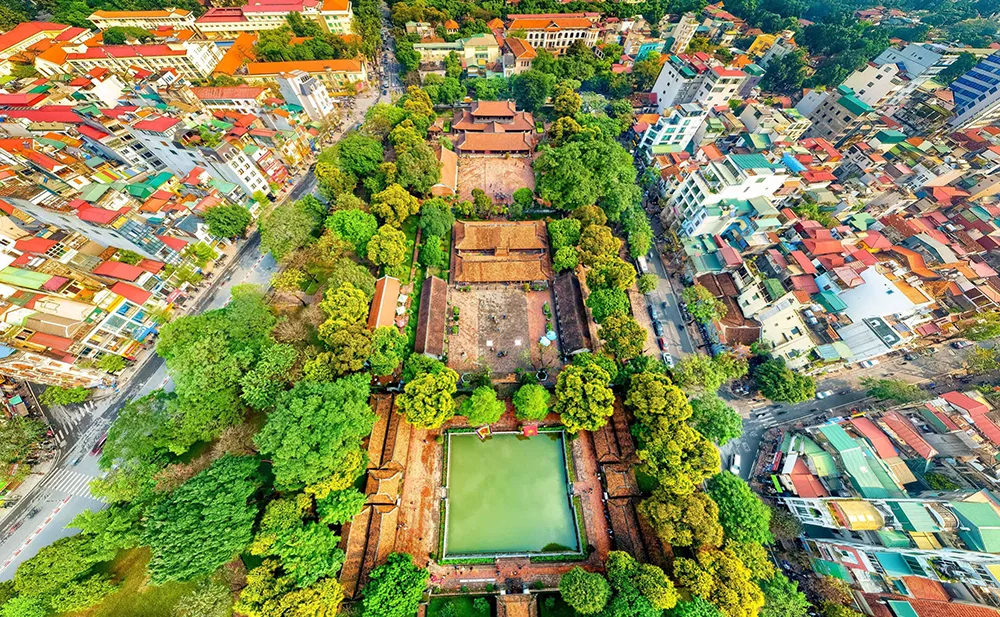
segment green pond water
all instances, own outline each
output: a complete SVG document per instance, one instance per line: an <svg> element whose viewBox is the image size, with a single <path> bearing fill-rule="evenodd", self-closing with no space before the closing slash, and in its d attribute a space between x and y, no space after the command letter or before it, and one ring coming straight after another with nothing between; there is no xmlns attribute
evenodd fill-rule
<svg viewBox="0 0 1000 617"><path fill-rule="evenodd" d="M543 433L527 440L515 434L498 434L483 442L473 434L451 434L449 451L448 512L445 555L449 556L480 553L541 552L546 546L561 545L566 550L578 550L578 539L568 494L562 433Z"/></svg>

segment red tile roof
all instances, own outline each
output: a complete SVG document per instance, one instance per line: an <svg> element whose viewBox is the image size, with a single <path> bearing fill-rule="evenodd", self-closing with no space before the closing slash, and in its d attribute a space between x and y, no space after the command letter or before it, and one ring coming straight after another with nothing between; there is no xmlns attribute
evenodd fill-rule
<svg viewBox="0 0 1000 617"><path fill-rule="evenodd" d="M878 456L884 460L898 456L898 453L892 444L889 438L876 424L866 417L852 418L851 423L873 446Z"/></svg>
<svg viewBox="0 0 1000 617"><path fill-rule="evenodd" d="M116 261L105 261L95 268L92 272L97 275L106 276L128 281L136 281L145 270L140 267Z"/></svg>
<svg viewBox="0 0 1000 617"><path fill-rule="evenodd" d="M188 242L179 238L163 235L157 235L156 237L162 241L165 245L178 252L182 251L188 244Z"/></svg>
<svg viewBox="0 0 1000 617"><path fill-rule="evenodd" d="M175 118L159 116L154 118L146 119L137 122L133 125L135 129L161 133L174 126L180 122L180 120Z"/></svg>
<svg viewBox="0 0 1000 617"><path fill-rule="evenodd" d="M20 239L15 242L14 248L20 251L31 253L43 254L57 244L58 241L35 237L25 238Z"/></svg>
<svg viewBox="0 0 1000 617"><path fill-rule="evenodd" d="M111 287L111 291L121 296L134 303L141 305L148 301L152 294L145 290L130 284L122 282L117 282Z"/></svg>
<svg viewBox="0 0 1000 617"><path fill-rule="evenodd" d="M906 445L913 449L916 453L927 460L938 454L937 450L926 441L915 426L904 416L894 411L885 414L881 419L890 430Z"/></svg>

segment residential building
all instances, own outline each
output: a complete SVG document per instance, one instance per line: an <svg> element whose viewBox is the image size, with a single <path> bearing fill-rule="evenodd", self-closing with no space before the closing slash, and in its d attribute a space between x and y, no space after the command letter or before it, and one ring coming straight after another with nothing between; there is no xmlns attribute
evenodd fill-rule
<svg viewBox="0 0 1000 617"><path fill-rule="evenodd" d="M113 27L134 27L152 31L167 28L174 30L190 30L195 28L195 15L189 10L174 8L166 8L161 10L139 11L109 11L97 10L87 18L99 30L103 30Z"/></svg>
<svg viewBox="0 0 1000 617"><path fill-rule="evenodd" d="M743 71L724 67L707 54L699 52L691 55L683 54L670 56L665 62L652 89L657 98L658 111L662 114L664 109L687 103L696 103L707 109L726 104L735 97L747 75Z"/></svg>
<svg viewBox="0 0 1000 617"><path fill-rule="evenodd" d="M125 73L136 68L154 72L169 68L175 69L181 77L196 80L209 76L223 57L223 52L216 44L206 41L185 41L161 44L139 45L111 45L90 47L80 44L70 44L52 47L35 58L35 68L40 74L49 77L66 73L86 73L95 68L106 68L116 72Z"/></svg>
<svg viewBox="0 0 1000 617"><path fill-rule="evenodd" d="M251 62L246 65L244 71L237 74L249 83L260 84L276 81L281 74L296 71L302 71L316 78L325 86L331 96L352 96L368 87L368 73L366 64L363 60L340 59L342 60L319 60L288 62Z"/></svg>
<svg viewBox="0 0 1000 617"><path fill-rule="evenodd" d="M641 154L647 164L656 155L682 151L687 149L701 125L706 119L706 111L698 104L683 104L667 110L664 115L648 114L638 117L634 129L637 135L636 155ZM649 118L650 122L646 122L644 116L653 116L657 119Z"/></svg>
<svg viewBox="0 0 1000 617"><path fill-rule="evenodd" d="M530 70L532 61L537 57L537 53L533 47L527 40L509 37L504 39L504 44L502 50L503 65L505 78L520 74Z"/></svg>
<svg viewBox="0 0 1000 617"><path fill-rule="evenodd" d="M286 73L280 73L277 80L281 94L287 103L298 105L303 108L313 121L322 121L328 118L335 110L333 102L325 85L315 77L300 70L296 70Z"/></svg>
<svg viewBox="0 0 1000 617"><path fill-rule="evenodd" d="M712 161L689 174L675 192L661 215L666 220L678 221L681 235L694 236L705 234L720 233L734 216L738 218L737 203L750 201L760 198L768 199L775 195L790 176L784 167L770 162L761 154L732 154L719 161Z"/></svg>
<svg viewBox="0 0 1000 617"><path fill-rule="evenodd" d="M974 67L954 81L950 86L954 99L955 115L949 123L952 127L961 128L984 126L1000 117L1000 50L982 60Z"/></svg>
<svg viewBox="0 0 1000 617"><path fill-rule="evenodd" d="M289 13L298 12L305 18L317 21L327 32L344 35L350 34L353 15L351 0L250 0L246 5L234 7L219 7L211 8L195 21L195 25L198 31L210 38L233 38L243 33L274 29L286 24L286 17Z"/></svg>
<svg viewBox="0 0 1000 617"><path fill-rule="evenodd" d="M842 85L833 90L816 93L810 92L795 108L810 120L812 124L803 136L807 137L828 139L837 146L865 126L870 124L876 114L874 108L858 99L851 88Z"/></svg>
<svg viewBox="0 0 1000 617"><path fill-rule="evenodd" d="M872 62L855 71L845 79L842 85L852 89L857 99L874 108L880 108L893 98L908 82L899 68L896 64L877 64Z"/></svg>
<svg viewBox="0 0 1000 617"><path fill-rule="evenodd" d="M697 17L694 13L685 13L680 15L667 15L659 22L660 35L667 43L667 49L672 53L680 53L686 50L697 31L699 24Z"/></svg>
<svg viewBox="0 0 1000 617"><path fill-rule="evenodd" d="M510 15L506 31L524 32L524 38L536 49L541 48L557 55L563 52L575 41L582 41L587 47L592 48L596 45L601 28L590 18L573 14L541 14L539 15Z"/></svg>
<svg viewBox="0 0 1000 617"><path fill-rule="evenodd" d="M811 124L810 120L804 117L795 108L783 109L768 107L761 104L750 104L745 107L739 118L749 132L763 134L771 136L771 141L786 141L792 143L797 142L809 128Z"/></svg>
<svg viewBox="0 0 1000 617"><path fill-rule="evenodd" d="M158 158L166 168L179 176L185 176L197 167L212 170L222 178L240 186L247 197L257 192L270 193L268 182L261 170L241 149L222 139L216 146L201 145L201 132L186 128L177 118L161 116L140 120L131 126L132 135Z"/></svg>

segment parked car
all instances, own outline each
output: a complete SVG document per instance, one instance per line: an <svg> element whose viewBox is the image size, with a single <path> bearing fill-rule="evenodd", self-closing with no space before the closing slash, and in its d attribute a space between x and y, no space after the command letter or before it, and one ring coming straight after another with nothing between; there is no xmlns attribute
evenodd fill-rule
<svg viewBox="0 0 1000 617"><path fill-rule="evenodd" d="M954 341L950 345L955 349L963 349L971 346L974 344L972 341L964 340Z"/></svg>
<svg viewBox="0 0 1000 617"><path fill-rule="evenodd" d="M662 361L666 364L671 367L675 366L675 361L673 357L669 353L663 352L660 357Z"/></svg>
<svg viewBox="0 0 1000 617"><path fill-rule="evenodd" d="M870 368L880 364L880 360L866 360L859 363L859 366L863 368Z"/></svg>

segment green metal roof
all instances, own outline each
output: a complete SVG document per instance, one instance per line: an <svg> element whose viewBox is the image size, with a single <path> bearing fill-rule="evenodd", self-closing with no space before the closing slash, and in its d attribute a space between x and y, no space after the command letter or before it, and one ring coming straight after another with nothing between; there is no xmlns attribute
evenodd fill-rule
<svg viewBox="0 0 1000 617"><path fill-rule="evenodd" d="M887 605L896 617L918 617L918 614L909 602L904 600L887 600Z"/></svg>
<svg viewBox="0 0 1000 617"><path fill-rule="evenodd" d="M25 270L13 267L7 267L0 270L0 283L6 283L14 286L23 287L30 289L40 289L48 280L52 278L52 275L43 273Z"/></svg>
<svg viewBox="0 0 1000 617"><path fill-rule="evenodd" d="M869 105L860 100L855 95L842 95L837 102L855 116L860 116L875 110Z"/></svg>
<svg viewBox="0 0 1000 617"><path fill-rule="evenodd" d="M740 170L755 169L777 169L782 167L772 163L765 157L761 154L733 154L728 157Z"/></svg>
<svg viewBox="0 0 1000 617"><path fill-rule="evenodd" d="M958 516L962 523L959 531L959 535L971 549L983 552L1000 553L1000 517L990 504L979 502L950 502L952 510Z"/></svg>
<svg viewBox="0 0 1000 617"><path fill-rule="evenodd" d="M936 532L941 531L941 528L923 505L919 503L906 501L898 501L889 503L890 508L902 525L907 531L920 532Z"/></svg>
<svg viewBox="0 0 1000 617"><path fill-rule="evenodd" d="M95 202L101 198L111 187L108 184L92 183L82 187L80 194L80 198L88 202Z"/></svg>
<svg viewBox="0 0 1000 617"><path fill-rule="evenodd" d="M906 548L910 547L909 537L905 534L901 532L889 529L876 530L879 540L882 545L889 548Z"/></svg>
<svg viewBox="0 0 1000 617"><path fill-rule="evenodd" d="M786 294L786 291L778 279L768 278L762 281L766 292L772 301L774 301Z"/></svg>
<svg viewBox="0 0 1000 617"><path fill-rule="evenodd" d="M875 552L874 555L881 566L890 576L911 576L913 573L903 556L897 553L881 552Z"/></svg>
<svg viewBox="0 0 1000 617"><path fill-rule="evenodd" d="M827 312L834 313L844 312L847 308L847 304L835 293L829 290L825 290L813 295L814 299L825 308Z"/></svg>

